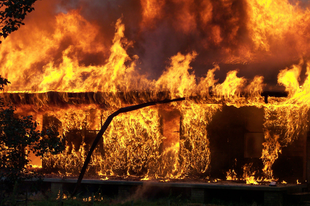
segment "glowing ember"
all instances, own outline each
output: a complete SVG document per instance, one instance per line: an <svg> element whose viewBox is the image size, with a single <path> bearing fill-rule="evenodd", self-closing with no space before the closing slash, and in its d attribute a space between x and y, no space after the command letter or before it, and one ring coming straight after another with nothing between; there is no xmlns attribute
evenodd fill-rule
<svg viewBox="0 0 310 206"><path fill-rule="evenodd" d="M228 169L230 170L226 172L226 180L238 180L236 172L234 170Z"/></svg>

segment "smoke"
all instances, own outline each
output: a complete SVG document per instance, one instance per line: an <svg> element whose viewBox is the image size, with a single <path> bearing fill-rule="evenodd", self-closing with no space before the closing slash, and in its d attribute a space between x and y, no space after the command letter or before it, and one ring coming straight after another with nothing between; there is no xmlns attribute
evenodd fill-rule
<svg viewBox="0 0 310 206"><path fill-rule="evenodd" d="M310 1L308 0L289 0L289 2L293 5L298 5L301 7L299 8L306 9L310 6Z"/></svg>
<svg viewBox="0 0 310 206"><path fill-rule="evenodd" d="M164 195L166 196L171 195L171 189L169 186L159 187L155 187L153 182L145 181L142 186L137 187L137 188L133 194L132 194L122 201L123 204L127 202L132 202L140 201L146 199L158 199L158 197L162 197ZM180 193L185 193L184 188L183 191Z"/></svg>

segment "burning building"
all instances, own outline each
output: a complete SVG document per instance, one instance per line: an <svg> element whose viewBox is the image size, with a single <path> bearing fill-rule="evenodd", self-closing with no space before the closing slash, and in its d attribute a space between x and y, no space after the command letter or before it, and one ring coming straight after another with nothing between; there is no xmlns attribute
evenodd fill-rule
<svg viewBox="0 0 310 206"><path fill-rule="evenodd" d="M165 181L173 179L202 179L209 181L224 179L253 183L276 180L292 182L308 180L309 174L308 118L309 108L309 31L310 22L308 5L303 1L278 0L274 1L249 0L193 1L184 0L96 1L43 1L37 2L36 11L30 14L22 28L7 38L0 47L0 73L11 82L3 94L7 102L14 104L20 115L33 114L41 129L50 125L56 126L66 142L66 149L62 154L48 156L41 160L32 159L32 163L39 165L49 173L74 176L79 173L91 144L107 117L121 107L152 101L184 97L185 101L146 108L117 116L106 131L92 158L88 174L103 178L159 179Z"/></svg>

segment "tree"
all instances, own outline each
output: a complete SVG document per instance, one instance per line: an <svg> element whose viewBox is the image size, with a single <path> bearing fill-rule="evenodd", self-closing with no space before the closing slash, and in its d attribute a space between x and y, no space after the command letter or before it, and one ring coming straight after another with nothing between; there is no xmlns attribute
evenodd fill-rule
<svg viewBox="0 0 310 206"><path fill-rule="evenodd" d="M36 131L37 124L33 121L32 116L23 117L21 118L15 113L15 109L11 106L5 106L1 97L0 99L0 177L1 181L11 182L15 182L24 178L28 178L33 176L33 174L27 174L26 170L29 163L28 156L29 151L33 151L38 156L42 156L47 152L58 153L65 147L61 144L58 132L54 129L50 129L44 132ZM1 29L0 36L6 38L11 33L16 30L22 25L24 25L23 21L28 13L34 10L33 4L38 0L0 0L0 23ZM3 90L4 86L10 83L8 80L0 76L0 90Z"/></svg>
<svg viewBox="0 0 310 206"><path fill-rule="evenodd" d="M34 3L38 0L0 0L0 24L2 28L1 27L0 37L1 35L4 39L5 38L11 33L14 31L18 30L21 25L24 25L23 21L28 13L29 13L34 10Z"/></svg>
<svg viewBox="0 0 310 206"><path fill-rule="evenodd" d="M6 85L10 83L7 79L1 77L1 74L0 77L0 90L3 90L5 85Z"/></svg>
<svg viewBox="0 0 310 206"><path fill-rule="evenodd" d="M31 150L36 156L43 156L48 153L57 154L64 150L64 143L55 128L48 128L42 131L36 130L37 124L31 116L20 117L15 111L14 107L10 105L8 106L4 105L3 98L0 98L0 183L5 183L7 189L12 189L13 185L25 179L34 177L39 174L29 170L29 162L28 155ZM10 82L0 76L0 87L2 90L4 86Z"/></svg>
<svg viewBox="0 0 310 206"><path fill-rule="evenodd" d="M32 178L38 174L29 171L28 168L30 161L27 156L31 150L36 156L42 156L47 153L55 154L59 153L64 149L64 145L56 129L50 128L40 132L36 130L37 123L33 121L32 116L21 117L15 113L14 107L4 105L3 99L0 97L0 183L4 183L5 189L12 193L13 185L15 185L15 189L18 182L26 178ZM24 25L23 21L28 13L34 10L33 4L38 0L0 0L0 25L1 29L0 33L0 37L6 38L11 32L18 30L21 25ZM4 86L10 83L8 80L0 76L0 90L4 90ZM2 205L6 201L1 192L0 205Z"/></svg>

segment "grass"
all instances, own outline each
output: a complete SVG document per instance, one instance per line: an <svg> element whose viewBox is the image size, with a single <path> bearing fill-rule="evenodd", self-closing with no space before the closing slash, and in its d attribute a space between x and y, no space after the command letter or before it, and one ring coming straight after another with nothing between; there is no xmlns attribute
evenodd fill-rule
<svg viewBox="0 0 310 206"><path fill-rule="evenodd" d="M66 206L82 206L86 205L93 206L147 206L145 205L152 206L166 206L189 205L185 202L177 202L171 201L168 199L163 199L150 201L146 200L140 200L132 201L134 200L128 201L124 200L112 199L104 199L100 201L87 201L87 202L82 199L76 198L78 199L53 200L42 200L30 201L27 205L34 206L61 206L59 205Z"/></svg>
<svg viewBox="0 0 310 206"><path fill-rule="evenodd" d="M96 195L94 199L83 197L78 196L74 198L61 199L56 197L48 191L49 196L40 192L28 195L27 204L24 196L17 196L15 200L10 199L10 201L3 205L18 205L37 206L232 206L236 205L241 206L259 206L256 204L245 204L239 203L233 204L235 203L219 201L208 204L196 203L184 198L180 197L170 197L159 199L146 200L142 199L123 199L106 197L102 197L98 198Z"/></svg>
<svg viewBox="0 0 310 206"><path fill-rule="evenodd" d="M210 203L206 204L191 202L190 200L179 197L171 197L159 199L147 200L140 199L138 200L132 200L130 199L124 200L116 198L101 198L101 201L98 201L89 199L89 201L84 201L87 200L82 198L70 199L53 199L40 196L41 199L33 200L29 201L28 206L85 206L142 206L263 206L254 202L250 203L242 202L236 202L220 200L215 200ZM301 206L298 204L290 204L287 206Z"/></svg>
<svg viewBox="0 0 310 206"><path fill-rule="evenodd" d="M55 198L47 197L39 193L30 197L27 203L28 206L236 206L261 206L255 203L250 204L246 203L241 203L225 202L220 200L207 204L198 203L192 202L190 200L179 197L171 197L159 199L147 200L139 199L141 200L134 200L130 199L124 200L116 198L101 197L100 201L95 199L94 200L81 197L79 198L77 197L73 199L59 199ZM19 205L25 205L24 203Z"/></svg>
<svg viewBox="0 0 310 206"><path fill-rule="evenodd" d="M235 202L228 200L221 200L217 199L212 201L207 204L204 204L190 201L189 199L179 196L178 197L172 196L160 199L144 199L132 197L125 199L114 197L108 197L102 196L99 192L91 195L94 198L79 195L73 198L59 198L60 194L53 194L50 189L44 193L42 192L32 193L28 193L27 197L24 192L22 195L17 193L5 196L1 196L6 198L6 201L2 201L2 205L0 200L0 206L12 206L16 205L39 206L104 206L261 206L261 204L257 204L256 202L248 203L240 201L239 202ZM298 204L294 204L294 206L298 206Z"/></svg>
<svg viewBox="0 0 310 206"><path fill-rule="evenodd" d="M86 205L93 206L181 206L185 206L189 204L190 202L189 200L178 198L166 198L155 200L139 200L125 199L125 200L117 198L110 198L106 197L96 198L93 199L89 198L77 197L73 199L59 199L55 198L45 197L41 194L38 194L29 199L28 205L31 206L82 206ZM191 206L195 206L197 205L193 205Z"/></svg>

